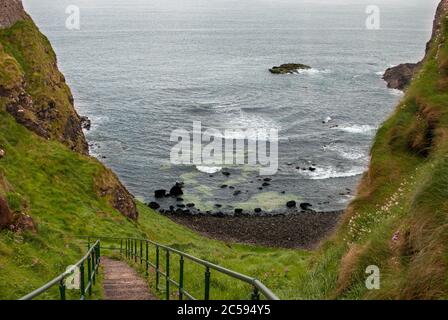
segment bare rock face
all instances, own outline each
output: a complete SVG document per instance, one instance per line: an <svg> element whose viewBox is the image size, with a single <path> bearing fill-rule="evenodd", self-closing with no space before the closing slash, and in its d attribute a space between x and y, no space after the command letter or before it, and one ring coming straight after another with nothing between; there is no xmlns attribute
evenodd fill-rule
<svg viewBox="0 0 448 320"><path fill-rule="evenodd" d="M0 29L4 28L8 28L18 21L25 18L27 16L24 10L21 0L1 0L0 7Z"/></svg>
<svg viewBox="0 0 448 320"><path fill-rule="evenodd" d="M100 198L104 198L111 205L122 214L127 217L133 220L138 220L138 213L136 205L133 197L129 192L122 184L119 180L117 176L109 169L105 168L103 172L96 176L94 180L94 188L96 193Z"/></svg>
<svg viewBox="0 0 448 320"><path fill-rule="evenodd" d="M9 227L13 222L13 215L9 208L8 204L5 198L0 195L0 230Z"/></svg>
<svg viewBox="0 0 448 320"><path fill-rule="evenodd" d="M10 226L10 230L16 233L20 233L26 231L33 232L31 233L36 233L37 231L37 226L33 219L29 215L21 213L16 215L14 223Z"/></svg>
<svg viewBox="0 0 448 320"><path fill-rule="evenodd" d="M418 70L423 61L416 63L411 63L401 64L397 66L387 69L384 75L383 74L383 79L387 82L387 86L392 89L405 90L406 88L411 82L414 76ZM448 10L448 0L442 0L439 4L436 13L433 25L433 28L431 40L427 43L426 48L426 54L431 49L432 43L436 41L441 34L442 20L445 17Z"/></svg>
<svg viewBox="0 0 448 320"><path fill-rule="evenodd" d="M387 69L383 76L383 78L387 83L388 88L403 90L410 84L413 78L414 74L420 65L420 63L407 63L405 64L401 64L397 66Z"/></svg>

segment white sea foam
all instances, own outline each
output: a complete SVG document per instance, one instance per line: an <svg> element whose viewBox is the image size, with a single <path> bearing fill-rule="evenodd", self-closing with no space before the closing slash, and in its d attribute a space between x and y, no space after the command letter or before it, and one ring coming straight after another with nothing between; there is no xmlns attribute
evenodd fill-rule
<svg viewBox="0 0 448 320"><path fill-rule="evenodd" d="M326 167L316 167L316 171L301 171L301 174L312 180L320 180L336 178L340 178L356 176L361 174L365 171L365 167L353 167L346 171L341 171L333 167L328 166Z"/></svg>
<svg viewBox="0 0 448 320"><path fill-rule="evenodd" d="M385 71L379 71L374 73L377 75L382 76L383 76L384 72Z"/></svg>
<svg viewBox="0 0 448 320"><path fill-rule="evenodd" d="M377 129L375 126L367 125L348 125L344 126L340 126L332 128L335 129L350 133L359 134L369 134L373 132Z"/></svg>
<svg viewBox="0 0 448 320"><path fill-rule="evenodd" d="M404 92L400 90L396 89L389 89L389 93L394 96L398 96L400 97L404 96Z"/></svg>
<svg viewBox="0 0 448 320"><path fill-rule="evenodd" d="M222 167L203 166L202 166L196 166L196 168L198 171L206 173L211 174L218 172L222 170Z"/></svg>
<svg viewBox="0 0 448 320"><path fill-rule="evenodd" d="M363 150L345 145L339 144L330 144L332 145L324 146L322 149L326 151L332 151L337 153L342 157L349 160L358 160L363 159L367 160L368 156Z"/></svg>
<svg viewBox="0 0 448 320"><path fill-rule="evenodd" d="M311 69L302 69L298 70L295 74L305 74L309 75L322 74L326 74L331 73L331 70L325 69L321 70L313 68L309 68Z"/></svg>

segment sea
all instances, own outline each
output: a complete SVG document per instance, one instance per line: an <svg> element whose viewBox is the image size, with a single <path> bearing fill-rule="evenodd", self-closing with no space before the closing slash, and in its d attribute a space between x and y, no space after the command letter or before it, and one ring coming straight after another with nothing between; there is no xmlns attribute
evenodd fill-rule
<svg viewBox="0 0 448 320"><path fill-rule="evenodd" d="M201 211L232 213L236 207L250 213L257 207L268 213L283 213L289 200L310 203L316 211L344 210L356 192L356 188L369 163L369 152L377 129L393 111L403 95L400 91L388 89L381 77L385 69L400 63L419 61L424 56L425 45L430 37L437 0L122 0L24 0L25 7L44 34L49 38L58 57L58 64L73 92L77 111L91 120L91 129L85 132L90 145L90 153L115 171L125 185L139 200L147 202L156 200L166 209L175 199L154 199L154 190L169 189L177 182L184 182L183 203L193 203ZM177 142L171 139L172 133L179 129L192 132L193 122L200 122L203 129L278 130L278 170L267 178L260 175L259 167L249 164L206 165L173 163L170 154ZM284 63L302 63L312 67L294 74L274 75L268 69Z"/></svg>

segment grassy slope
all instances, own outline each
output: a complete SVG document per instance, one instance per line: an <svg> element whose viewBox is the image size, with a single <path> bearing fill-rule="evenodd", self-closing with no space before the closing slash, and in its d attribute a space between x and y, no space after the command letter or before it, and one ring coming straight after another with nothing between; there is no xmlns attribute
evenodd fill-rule
<svg viewBox="0 0 448 320"><path fill-rule="evenodd" d="M315 279L306 274L302 282L308 297L347 298L426 299L433 298L448 298L448 210L448 139L448 45L445 40L448 35L447 19L445 17L441 34L433 43L425 59L424 65L394 113L383 125L377 134L371 153L372 157L369 170L363 177L357 197L349 207L339 232L321 250L315 258L314 274L319 273L319 277ZM370 291L365 288L366 267L370 265L377 265L381 272L381 289Z"/></svg>

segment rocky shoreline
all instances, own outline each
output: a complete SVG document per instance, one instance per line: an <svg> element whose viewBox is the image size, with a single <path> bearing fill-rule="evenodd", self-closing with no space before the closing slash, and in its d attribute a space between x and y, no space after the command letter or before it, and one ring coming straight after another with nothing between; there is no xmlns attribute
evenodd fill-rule
<svg viewBox="0 0 448 320"><path fill-rule="evenodd" d="M271 247L296 249L294 248L306 249L310 250L316 248L320 241L329 236L336 228L344 211L326 212L302 211L296 211L289 214L270 216L239 216L241 217L229 216L222 217L199 215L201 216L183 215L166 215L172 220L177 223L181 224L207 237L227 242L241 243Z"/></svg>
<svg viewBox="0 0 448 320"><path fill-rule="evenodd" d="M294 200L286 201L285 208L272 211L265 211L260 208L255 208L251 210L245 210L235 207L233 212L224 212L219 204L215 204L215 210L203 211L196 207L194 203L184 203L182 188L185 186L178 182L169 190L159 189L154 192L156 199L160 199L163 205L153 201L147 204L147 206L174 221L210 238L231 242L251 244L270 247L312 249L324 238L330 234L338 224L343 211L318 212L311 209L313 205L306 202L298 203ZM172 203L167 209L164 201L168 198ZM269 178L265 178L264 183L269 183Z"/></svg>

